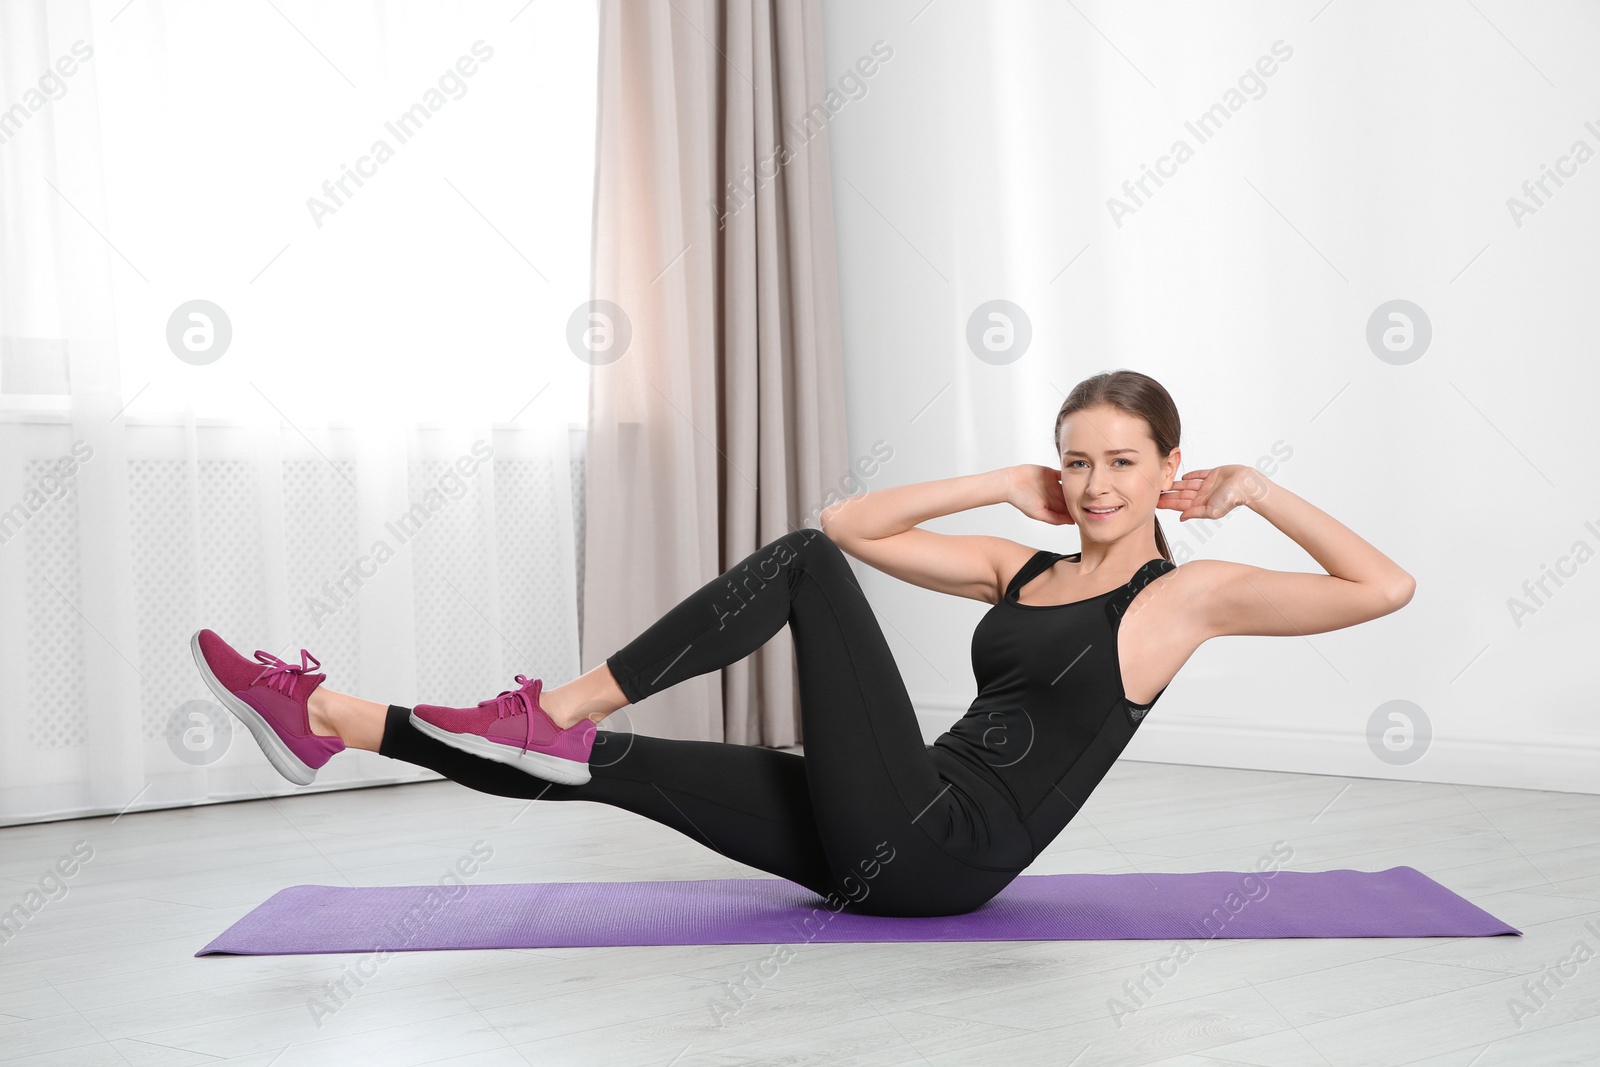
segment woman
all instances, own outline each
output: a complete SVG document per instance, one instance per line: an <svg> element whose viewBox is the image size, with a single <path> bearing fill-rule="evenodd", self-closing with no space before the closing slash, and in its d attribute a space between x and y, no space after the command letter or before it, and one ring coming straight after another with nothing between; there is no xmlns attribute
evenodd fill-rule
<svg viewBox="0 0 1600 1067"><path fill-rule="evenodd" d="M346 745L427 767L478 790L508 797L606 802L669 826L738 861L786 878L828 898L832 909L905 916L958 914L985 904L1029 865L1078 811L1184 662L1203 641L1228 634L1307 635L1355 625L1403 607L1415 588L1411 576L1344 525L1246 465L1179 473L1179 418L1167 390L1145 374L1121 369L1079 382L1057 413L1054 441L1060 468L1026 465L871 492L823 511L822 530L800 529L778 538L693 593L595 669L547 692L536 678L469 708L386 706L327 690L308 651L295 666L260 651L248 662L209 630L195 635L194 654L209 685L254 733L280 772L302 784ZM597 731L595 723L623 706L750 655L788 623L798 663L804 756L764 748ZM844 553L912 584L993 604L975 628L972 657L980 691L967 713L931 746L924 744L903 679ZM1175 566L1154 514L1160 508L1217 520L1238 506L1250 507L1299 544L1329 573L1293 573L1210 559ZM999 537L944 535L917 528L930 518L1003 502L1046 524L1079 526L1081 550L1066 556Z"/></svg>

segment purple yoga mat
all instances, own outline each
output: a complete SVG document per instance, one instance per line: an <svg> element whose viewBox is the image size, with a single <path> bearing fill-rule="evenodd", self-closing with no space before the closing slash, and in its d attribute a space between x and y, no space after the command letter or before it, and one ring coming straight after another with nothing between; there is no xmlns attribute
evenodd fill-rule
<svg viewBox="0 0 1600 1067"><path fill-rule="evenodd" d="M1375 872L1344 870L1250 874L1240 872L1022 875L976 911L944 917L877 917L830 909L827 900L787 879L772 878L623 882L564 882L378 887L293 886L275 894L195 954L302 954L416 950L608 946L884 942L1333 937L1453 937L1521 933L1409 866Z"/></svg>

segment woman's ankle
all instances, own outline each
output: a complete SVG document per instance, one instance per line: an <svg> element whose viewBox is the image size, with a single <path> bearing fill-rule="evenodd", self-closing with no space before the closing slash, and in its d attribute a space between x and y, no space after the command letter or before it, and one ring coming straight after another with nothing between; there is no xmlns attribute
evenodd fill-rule
<svg viewBox="0 0 1600 1067"><path fill-rule="evenodd" d="M540 693L539 704L549 718L561 729L567 729L588 717L593 717L597 722L605 716L596 710L587 713L583 709L583 703L563 687Z"/></svg>
<svg viewBox="0 0 1600 1067"><path fill-rule="evenodd" d="M557 726L566 729L587 718L599 722L629 703L617 685L606 664L602 664L576 679L541 692L539 704Z"/></svg>
<svg viewBox="0 0 1600 1067"><path fill-rule="evenodd" d="M312 734L318 736L343 738L338 729L333 713L337 695L319 685L307 698L308 725Z"/></svg>
<svg viewBox="0 0 1600 1067"><path fill-rule="evenodd" d="M319 686L307 700L308 724L313 734L340 739L346 747L377 752L381 745L387 717L387 706L328 690Z"/></svg>

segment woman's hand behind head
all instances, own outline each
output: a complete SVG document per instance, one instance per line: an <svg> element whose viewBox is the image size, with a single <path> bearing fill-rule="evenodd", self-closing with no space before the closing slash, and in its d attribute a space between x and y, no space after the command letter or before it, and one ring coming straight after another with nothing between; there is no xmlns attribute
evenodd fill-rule
<svg viewBox="0 0 1600 1067"><path fill-rule="evenodd" d="M1007 501L1028 517L1053 525L1074 524L1062 490L1060 470L1034 463L1008 467L1008 490Z"/></svg>

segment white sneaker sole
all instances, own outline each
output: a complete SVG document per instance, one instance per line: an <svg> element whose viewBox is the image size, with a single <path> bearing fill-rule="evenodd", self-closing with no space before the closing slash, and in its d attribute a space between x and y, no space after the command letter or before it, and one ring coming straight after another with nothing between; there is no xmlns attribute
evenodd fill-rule
<svg viewBox="0 0 1600 1067"><path fill-rule="evenodd" d="M461 734L442 729L418 717L413 709L410 718L411 724L420 732L444 744L470 754L509 765L532 776L564 785L583 785L592 779L587 764L502 744L471 734Z"/></svg>
<svg viewBox="0 0 1600 1067"><path fill-rule="evenodd" d="M202 678L216 697L250 732L274 768L287 779L298 785L313 784L317 770L307 765L288 748L271 725L252 707L235 696L213 673L203 657L198 641L198 631L191 637L191 650Z"/></svg>

